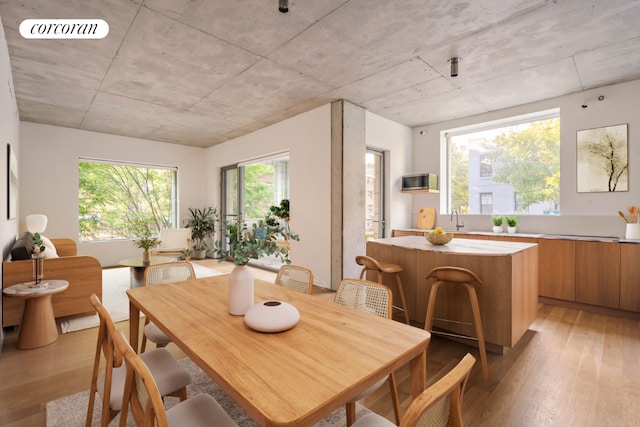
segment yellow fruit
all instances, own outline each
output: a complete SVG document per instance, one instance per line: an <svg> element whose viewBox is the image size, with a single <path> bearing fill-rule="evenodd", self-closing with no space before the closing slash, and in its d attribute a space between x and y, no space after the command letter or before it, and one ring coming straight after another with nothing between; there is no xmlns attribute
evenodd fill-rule
<svg viewBox="0 0 640 427"><path fill-rule="evenodd" d="M437 234L441 234L443 233L443 229L440 227L438 227L433 231Z"/></svg>

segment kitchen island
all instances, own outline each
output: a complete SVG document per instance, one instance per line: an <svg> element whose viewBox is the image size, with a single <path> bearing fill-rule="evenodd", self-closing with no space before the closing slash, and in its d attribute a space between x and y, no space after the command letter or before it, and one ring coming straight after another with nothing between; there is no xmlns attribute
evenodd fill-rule
<svg viewBox="0 0 640 427"><path fill-rule="evenodd" d="M477 291L486 342L489 351L501 354L516 344L536 318L538 303L538 244L488 240L454 239L446 245L432 245L424 237L414 236L398 237L368 240L366 254L380 261L395 263L403 267L402 279L410 318L413 324L420 326L424 324L428 299L433 279L425 279L432 268L443 266L453 266L466 268L477 274L484 284ZM451 286L446 286L440 289L435 317L462 319L466 322L472 323L472 316L465 290ZM462 325L449 325L448 330L474 336L473 327ZM384 283L392 289L395 298L397 291L392 280L385 276Z"/></svg>

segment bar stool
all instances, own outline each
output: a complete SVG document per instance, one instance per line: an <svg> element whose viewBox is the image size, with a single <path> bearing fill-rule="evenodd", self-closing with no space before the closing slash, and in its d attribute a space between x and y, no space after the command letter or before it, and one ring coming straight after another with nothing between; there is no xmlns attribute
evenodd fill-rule
<svg viewBox="0 0 640 427"><path fill-rule="evenodd" d="M483 284L476 274L467 269L458 267L445 266L432 269L428 274L427 279L432 278L437 279L432 285L428 303L424 328L431 333L447 336L479 341L478 342L483 373L485 381L488 381L488 368L483 330L476 290L476 288L482 286ZM439 289L444 283L449 283L455 285L462 285L467 291L473 314L474 324L448 319L434 319L434 314L436 301ZM445 332L433 331L433 324L434 320L438 320L453 323L469 325L475 326L476 333L477 337Z"/></svg>
<svg viewBox="0 0 640 427"><path fill-rule="evenodd" d="M382 279L382 273L387 273L395 275L397 285L400 296L402 307L392 306L397 310L402 311L404 314L406 324L410 324L409 316L404 292L402 283L400 277L400 273L404 270L401 266L392 263L380 262L368 256L356 256L356 264L363 266L360 276L362 280L367 270L376 271L378 283L383 284Z"/></svg>

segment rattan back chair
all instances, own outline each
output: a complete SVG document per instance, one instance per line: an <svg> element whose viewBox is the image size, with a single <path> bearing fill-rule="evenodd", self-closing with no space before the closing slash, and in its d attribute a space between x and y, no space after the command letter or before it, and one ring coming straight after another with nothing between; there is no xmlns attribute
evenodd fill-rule
<svg viewBox="0 0 640 427"><path fill-rule="evenodd" d="M384 318L392 319L392 293L389 288L381 284L361 279L349 278L342 280L336 293L334 299L336 303L347 306ZM346 404L346 420L347 426L351 426L355 421L356 408L355 403L388 381L389 383L396 422L399 424L401 419L400 407L395 374L391 373L388 377L378 382L361 394Z"/></svg>
<svg viewBox="0 0 640 427"><path fill-rule="evenodd" d="M114 337L115 348L122 356L126 365L126 369L120 426L125 427L127 423L127 413L130 409L137 426L152 427L184 426L197 427L203 426L233 427L238 426L211 395L200 393L165 410L160 392L152 374L148 367L140 357L135 352L122 332Z"/></svg>
<svg viewBox="0 0 640 427"><path fill-rule="evenodd" d="M288 265L284 264L279 270L275 282L276 285L282 286L312 295L313 275L312 271L304 267L295 265Z"/></svg>
<svg viewBox="0 0 640 427"><path fill-rule="evenodd" d="M196 277L193 267L189 261L176 261L147 266L145 270L144 277L144 286L163 284L193 279ZM146 344L148 340L156 344L156 347L164 347L170 343L171 339L165 334L152 322L147 319L145 321L144 331L141 346L141 352L146 351Z"/></svg>
<svg viewBox="0 0 640 427"><path fill-rule="evenodd" d="M100 320L97 343L90 389L86 426L90 427L92 423L96 392L100 395L102 402L100 426L106 427L109 423L122 410L122 400L124 389L124 382L126 369L122 362L122 353L115 348L114 337L120 333L117 329L110 315L97 296L92 294L90 300L98 315ZM143 357L144 362L149 366L159 387L161 395L177 396L181 400L185 400L187 396L186 386L191 383L191 377L187 370L178 363L166 349L157 349L144 353ZM105 359L105 371L100 373L100 366L103 354Z"/></svg>
<svg viewBox="0 0 640 427"><path fill-rule="evenodd" d="M462 399L468 378L476 359L468 353L452 370L439 380L421 393L410 405L399 426L406 427L426 426L433 427L463 427L462 410ZM396 425L376 413L368 413L357 421L353 427L365 427L369 426L386 427L392 427Z"/></svg>

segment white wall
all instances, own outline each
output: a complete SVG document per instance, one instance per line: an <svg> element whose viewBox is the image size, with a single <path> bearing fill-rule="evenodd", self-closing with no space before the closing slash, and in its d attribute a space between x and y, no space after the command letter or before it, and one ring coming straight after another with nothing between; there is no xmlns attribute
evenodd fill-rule
<svg viewBox="0 0 640 427"><path fill-rule="evenodd" d="M49 237L68 237L78 242L78 158L86 158L178 167L178 193L179 221L186 217L188 207L204 207L207 199L207 182L205 170L205 149L60 127L23 122L20 124L21 154L19 162L20 178L20 230L26 229L24 219L29 214L42 213L48 216L48 226L43 234ZM130 257L140 256L140 250L129 240L118 242L83 242L78 245L78 254L95 256L103 266L117 265L119 260Z"/></svg>
<svg viewBox="0 0 640 427"><path fill-rule="evenodd" d="M386 204L385 208L386 230L386 236L390 236L391 230L404 227L411 222L412 197L408 194L401 193L401 177L411 173L412 167L412 132L410 128L367 111L366 118L366 142L367 148L373 148L385 152L385 186Z"/></svg>
<svg viewBox="0 0 640 427"><path fill-rule="evenodd" d="M518 233L542 233L624 237L625 228L624 221L617 216L617 211L640 203L640 187L638 179L640 175L640 135L637 131L640 127L640 118L637 101L640 97L640 80L631 82L599 88L581 93L556 98L481 115L415 128L413 132L413 171L418 172L436 172L440 177L440 132L449 129L557 107L560 107L561 131L560 163L561 167L560 200L561 216L520 216L518 224ZM608 193L578 193L576 183L576 132L580 130L628 123L629 173L629 191ZM491 231L490 215L460 215L465 224L463 231ZM440 200L438 195L429 194L414 196L412 208L414 216L420 206L433 206L440 210ZM439 215L436 222L448 230L454 225L448 215ZM415 221L405 223L405 227L415 227ZM602 101L596 101L601 94L606 98ZM581 107L588 100L588 108Z"/></svg>
<svg viewBox="0 0 640 427"><path fill-rule="evenodd" d="M207 200L210 205L220 206L220 171L223 167L278 152L289 151L290 159L290 176L291 230L300 236L300 242L292 242L290 257L292 263L303 265L311 269L314 273L316 283L322 286L330 286L330 202L331 166L330 158L331 138L331 113L330 104L323 106L270 126L219 145L208 148L206 157L207 181L210 185L207 192Z"/></svg>
<svg viewBox="0 0 640 427"><path fill-rule="evenodd" d="M11 144L11 149L16 152L16 160L20 154L19 127L19 117L14 93L14 89L7 45L2 23L0 18L0 138L2 158L0 160L0 185L1 190L0 205L0 246L2 250L2 259L7 258L11 246L16 239L18 228L18 219L7 219L7 144ZM2 328L0 328L0 353L4 341ZM2 304L0 300L0 319L2 316ZM2 267L0 263L0 278L2 274ZM18 216L20 211L18 206Z"/></svg>

